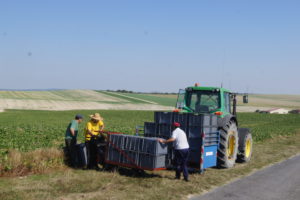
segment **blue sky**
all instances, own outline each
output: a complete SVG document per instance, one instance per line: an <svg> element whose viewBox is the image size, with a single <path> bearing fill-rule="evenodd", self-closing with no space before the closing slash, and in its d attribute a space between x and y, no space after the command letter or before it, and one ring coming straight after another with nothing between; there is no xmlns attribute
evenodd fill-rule
<svg viewBox="0 0 300 200"><path fill-rule="evenodd" d="M145 0L133 1L120 0L100 1L55 1L18 1L0 0L0 67L1 71L0 88L15 89L41 89L52 88L75 89L123 89L150 92L154 91L173 92L197 82L204 86L219 86L223 81L223 86L234 91L243 92L285 94L300 94L299 82L300 66L300 2L287 0L283 1L269 0L240 0L232 1L228 0L166 1Z"/></svg>

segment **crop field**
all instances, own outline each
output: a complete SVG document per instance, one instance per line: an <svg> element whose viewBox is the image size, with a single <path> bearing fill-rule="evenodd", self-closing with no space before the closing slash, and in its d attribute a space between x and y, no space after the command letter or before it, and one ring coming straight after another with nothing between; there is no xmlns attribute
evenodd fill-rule
<svg viewBox="0 0 300 200"><path fill-rule="evenodd" d="M84 115L86 121L80 125L79 140L83 140L83 130L85 122L90 118L87 116L97 111L88 111L84 110L80 111L32 111L10 110L0 114L0 151L4 151L11 148L20 150L21 151L27 151L47 147L62 147L64 143L64 136L65 130L69 122L77 112ZM238 113L240 127L250 127L255 141L260 141L280 135L287 135L295 133L300 127L300 119L298 115L288 114L290 115L274 115L251 113ZM129 134L133 134L135 130L135 125L143 125L143 122L148 121L153 121L153 111L127 111L105 110L98 110L104 118L105 125L105 129L113 131L122 132Z"/></svg>
<svg viewBox="0 0 300 200"><path fill-rule="evenodd" d="M155 94L137 93L128 93L110 92L99 91L97 92L103 93L107 95L110 95L114 97L122 98L125 100L127 100L136 103L145 103L156 104L166 106L176 107L175 106L177 98L177 95L167 94Z"/></svg>

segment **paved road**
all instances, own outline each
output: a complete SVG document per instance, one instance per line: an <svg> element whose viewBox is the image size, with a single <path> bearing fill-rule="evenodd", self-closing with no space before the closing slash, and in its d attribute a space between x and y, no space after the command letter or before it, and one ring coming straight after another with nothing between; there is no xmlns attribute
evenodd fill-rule
<svg viewBox="0 0 300 200"><path fill-rule="evenodd" d="M236 181L229 184L216 189L212 191L201 196L191 198L191 200L300 200L300 155L293 157L292 158L259 171L249 176Z"/></svg>

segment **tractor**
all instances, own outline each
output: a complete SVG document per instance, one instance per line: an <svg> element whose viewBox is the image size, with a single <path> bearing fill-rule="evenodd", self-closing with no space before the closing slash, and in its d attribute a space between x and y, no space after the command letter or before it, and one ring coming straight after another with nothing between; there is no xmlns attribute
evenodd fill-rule
<svg viewBox="0 0 300 200"><path fill-rule="evenodd" d="M217 152L217 166L223 168L232 168L236 162L249 162L252 154L252 136L249 129L245 128L239 128L239 125L236 111L237 101L237 95L243 95L243 103L248 103L248 95L230 92L230 91L221 87L203 87L196 83L195 85L179 91L176 106L176 112L185 113L217 115L217 124L220 135L218 151Z"/></svg>

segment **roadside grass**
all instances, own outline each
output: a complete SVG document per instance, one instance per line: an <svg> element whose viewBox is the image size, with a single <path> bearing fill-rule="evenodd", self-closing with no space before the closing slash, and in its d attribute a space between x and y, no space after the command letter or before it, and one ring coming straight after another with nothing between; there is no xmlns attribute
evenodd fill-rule
<svg viewBox="0 0 300 200"><path fill-rule="evenodd" d="M185 199L192 194L200 194L221 185L234 180L271 164L288 158L296 154L300 153L300 132L293 135L284 136L268 139L263 142L255 142L252 160L246 164L237 164L234 168L228 169L209 169L202 175L196 173L190 175L191 181L187 183L181 180L174 180L174 171L169 171L147 172L144 176L138 175L127 169L121 169L116 172L99 172L91 170L76 170L68 169L53 173L11 178L0 178L0 199L26 199L30 200L41 199L58 199L62 200L75 199L147 199Z"/></svg>
<svg viewBox="0 0 300 200"><path fill-rule="evenodd" d="M39 174L51 172L55 170L62 170L67 168L66 164L65 166L63 151L56 148L45 148L41 149L37 149L29 152L21 152L15 149L11 149L4 153L0 161L0 176L22 176L26 174Z"/></svg>

